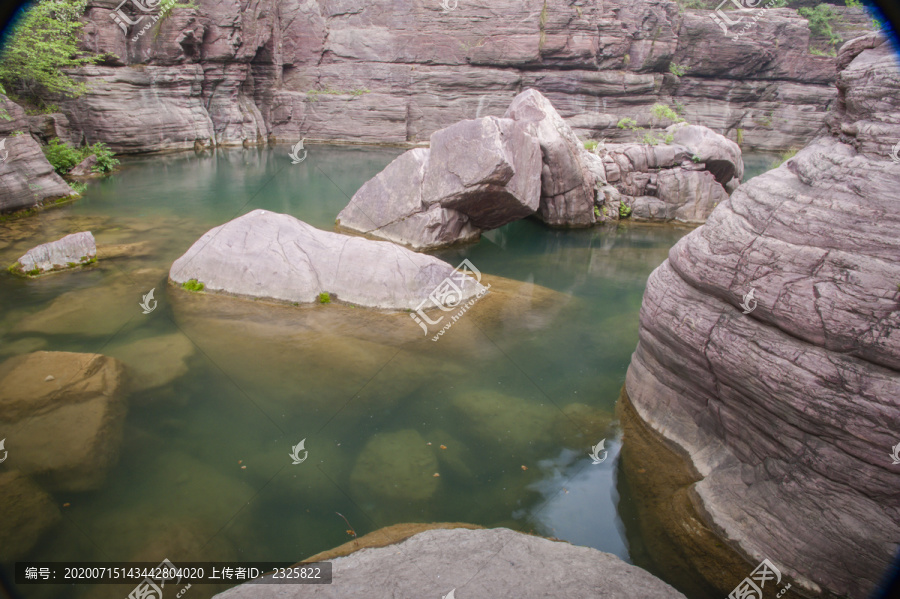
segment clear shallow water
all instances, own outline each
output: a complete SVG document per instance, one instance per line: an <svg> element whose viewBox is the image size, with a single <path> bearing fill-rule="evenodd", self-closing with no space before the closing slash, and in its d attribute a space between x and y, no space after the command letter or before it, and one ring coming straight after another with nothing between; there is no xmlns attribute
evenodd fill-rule
<svg viewBox="0 0 900 599"><path fill-rule="evenodd" d="M204 231L256 208L288 213L327 231L354 192L402 150L311 146L306 161L292 166L285 147L128 159L114 176L92 184L81 202L27 219L0 224L0 257L9 264L30 247L78 230L92 229L100 246L125 245L124 257L100 261L96 268L28 281L0 276L0 358L38 349L103 353L123 358L142 388L131 392L120 457L101 490L51 493L64 517L23 560L144 560L179 559L299 560L352 539L341 513L359 535L398 522L462 521L537 532L630 558L617 508L616 459L619 445L612 412L637 340L639 306L647 277L687 229L654 225L558 232L528 219L486 234L479 244L436 254L454 265L467 257L485 274L542 286L542 302L485 304L436 343L408 338L409 317L359 314L341 306L275 307L189 296L164 284L168 268ZM586 452L605 436L610 458L593 467ZM32 586L26 597L72 597L72 590ZM310 460L294 466L288 456L291 447L305 437ZM603 422L589 439L573 424L586 414ZM159 309L144 316L137 302L154 287ZM105 589L81 590L76 596L105 596Z"/></svg>

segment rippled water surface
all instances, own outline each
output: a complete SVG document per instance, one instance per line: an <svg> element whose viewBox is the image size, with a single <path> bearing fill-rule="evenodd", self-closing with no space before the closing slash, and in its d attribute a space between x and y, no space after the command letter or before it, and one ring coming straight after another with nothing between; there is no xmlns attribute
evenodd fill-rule
<svg viewBox="0 0 900 599"><path fill-rule="evenodd" d="M129 369L128 410L118 462L97 491L51 493L64 516L22 560L144 560L179 559L299 560L384 526L401 522L461 521L540 533L630 558L625 523L620 518L616 475L619 435L613 411L637 337L640 302L647 277L688 228L635 225L560 232L528 219L486 234L479 244L437 254L454 265L467 257L497 288L436 343L426 338L406 314L382 314L341 305L284 306L190 294L166 284L167 267L205 231L258 207L290 214L328 231L350 196L401 151L310 145L306 161L292 166L285 147L125 159L119 173L92 184L78 203L0 224L0 256L8 265L30 247L79 230L92 230L101 248L101 261L93 268L27 281L0 276L0 359L36 350L96 352L118 357ZM25 597L119 597L111 591L31 587ZM605 437L609 458L593 466L587 451ZM288 454L304 438L309 459L295 466ZM158 309L143 315L138 303L154 287ZM11 458L15 456L15 432L6 435Z"/></svg>

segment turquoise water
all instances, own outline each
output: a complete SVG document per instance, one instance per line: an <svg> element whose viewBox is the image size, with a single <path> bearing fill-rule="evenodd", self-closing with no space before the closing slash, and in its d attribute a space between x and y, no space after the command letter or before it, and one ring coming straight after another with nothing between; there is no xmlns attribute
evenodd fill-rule
<svg viewBox="0 0 900 599"><path fill-rule="evenodd" d="M94 268L27 281L0 276L0 359L38 349L102 353L122 358L133 377L119 458L99 489L85 492L49 491L63 518L17 560L110 560L215 559L296 561L394 523L460 521L532 531L630 558L623 523L617 512L616 469L620 435L612 413L637 339L639 304L647 277L688 228L633 225L560 232L528 219L486 234L477 245L436 253L454 265L466 257L484 274L534 285L534 301L479 304L437 343L409 336L409 316L376 314L339 305L294 307L189 295L165 284L168 267L206 230L256 208L287 213L328 231L353 193L401 150L308 145L307 160L292 166L286 146L128 159L114 176L92 183L80 202L0 225L0 256L8 265L28 248L78 230L91 229L101 247L119 246L120 257L101 259ZM25 597L73 597L72 589L29 587ZM587 454L604 438L609 459L594 466ZM153 287L159 308L145 315L137 303ZM288 453L304 439L309 459L295 466ZM11 458L0 470L14 467L15 430L5 434ZM73 596L106 596L103 590L84 588ZM195 589L191 596L208 596L213 592Z"/></svg>

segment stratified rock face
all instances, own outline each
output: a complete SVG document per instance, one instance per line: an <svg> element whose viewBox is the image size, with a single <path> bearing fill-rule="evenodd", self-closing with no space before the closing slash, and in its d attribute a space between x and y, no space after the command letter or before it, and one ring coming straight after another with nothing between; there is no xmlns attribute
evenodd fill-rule
<svg viewBox="0 0 900 599"><path fill-rule="evenodd" d="M238 295L295 302L315 302L320 293L329 293L331 298L362 306L381 308L406 309L430 308L437 306L431 295L452 275L457 277L456 283L466 301L485 288L473 279L456 273L450 265L435 258L419 254L390 243L321 231L291 216L262 210L255 210L205 233L183 256L174 262L169 274L171 280L179 284L195 279L204 284L205 289Z"/></svg>
<svg viewBox="0 0 900 599"><path fill-rule="evenodd" d="M47 201L70 196L75 193L61 177L56 173L44 155L39 144L28 134L29 128L28 118L21 107L8 99L5 95L0 94L0 213L8 212L38 206Z"/></svg>
<svg viewBox="0 0 900 599"><path fill-rule="evenodd" d="M504 529L456 529L434 529L419 533L398 544L366 549L333 560L334 583L327 585L244 584L217 595L217 599L333 598L360 599L372 597L372 580L379 580L378 597L442 597L454 591L455 597L565 597L573 599L592 599L601 596L612 599L684 599L683 595L645 570L625 563L615 555Z"/></svg>
<svg viewBox="0 0 900 599"><path fill-rule="evenodd" d="M504 116L515 120L540 143L543 164L541 180L541 201L538 216L548 224L558 226L591 226L594 222L594 176L583 157L584 148L570 128L551 104L540 92L530 89L517 96L507 110Z"/></svg>
<svg viewBox="0 0 900 599"><path fill-rule="evenodd" d="M17 262L20 270L28 274L38 274L80 266L96 258L96 244L92 232L81 232L68 235L58 240L40 245L27 251Z"/></svg>
<svg viewBox="0 0 900 599"><path fill-rule="evenodd" d="M900 262L899 164L890 159L890 143L900 139L900 127L893 118L900 109L900 68L884 40L869 37L848 43L840 54L839 101L830 122L834 135L818 139L780 167L743 185L712 213L706 224L681 240L649 280L641 315L640 341L627 374L626 388L638 413L650 426L686 452L702 479L692 489L709 524L753 564L766 557L811 595L826 591L836 596L867 597L892 559L900 533L900 469L888 457L900 426Z"/></svg>
<svg viewBox="0 0 900 599"><path fill-rule="evenodd" d="M461 122L432 134L430 149L414 149L400 156L373 179L364 184L338 216L337 225L341 228L396 242L418 250L435 248L461 242L478 240L481 230L496 228L534 213L538 206L541 181L541 158L538 143L511 119L486 117Z"/></svg>
<svg viewBox="0 0 900 599"><path fill-rule="evenodd" d="M72 141L105 142L116 152L140 152L192 147L198 139L227 144L260 143L269 135L288 140L307 138L391 143L425 141L434 132L460 120L501 115L517 93L532 87L544 93L579 135L629 141L630 132L615 127L621 118L630 117L647 127L650 107L658 101L685 104L685 119L707 125L735 140L740 129L747 147L781 150L804 142L820 128L828 105L834 98L835 59L811 54L809 23L792 9L756 9L743 16L753 27L737 41L730 40L711 18L709 9L690 10L668 0L590 0L573 5L566 0L497 0L489 4L461 3L449 13L433 0L413 0L402 4L379 0L348 10L343 4L293 0L261 0L250 3L198 0L195 8L177 8L139 36L149 17L123 32L110 17L117 2L94 0L84 17L84 46L107 57L104 64L79 71L93 89L80 99L61 104L72 125ZM846 39L848 31L871 28L863 10L840 7L831 26ZM675 62L685 73L677 78L668 69Z"/></svg>
<svg viewBox="0 0 900 599"><path fill-rule="evenodd" d="M70 491L92 490L101 487L108 470L117 460L126 410L123 400L124 369L117 360L102 355L40 351L13 358L0 365L0 426L10 432L5 443L10 455L4 464L40 480L51 490Z"/></svg>

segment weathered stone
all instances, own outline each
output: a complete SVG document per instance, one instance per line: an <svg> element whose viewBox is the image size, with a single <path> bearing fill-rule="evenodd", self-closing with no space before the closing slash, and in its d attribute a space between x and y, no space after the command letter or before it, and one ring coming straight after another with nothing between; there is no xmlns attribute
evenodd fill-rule
<svg viewBox="0 0 900 599"><path fill-rule="evenodd" d="M39 144L28 133L18 134L29 130L27 118L22 107L0 94L0 213L35 207L50 201L75 195L75 193L55 171L44 155Z"/></svg>
<svg viewBox="0 0 900 599"><path fill-rule="evenodd" d="M684 599L683 595L645 570L625 563L618 557L592 548L580 547L502 528L490 529L427 529L395 545L371 548L333 559L334 583L330 585L241 585L218 595L216 599L263 599L312 597L352 599L372 597L372 580L380 580L379 595L396 597L443 596L454 590L457 597L566 597L581 599L597 597L598 589L602 589L603 596L616 599Z"/></svg>
<svg viewBox="0 0 900 599"><path fill-rule="evenodd" d="M34 247L17 260L18 271L29 275L33 275L80 266L89 263L96 258L97 253L95 240L91 232L80 232L68 235L58 240Z"/></svg>
<svg viewBox="0 0 900 599"><path fill-rule="evenodd" d="M14 430L6 442L17 447L7 463L25 473L44 481L53 490L83 491L101 487L108 469L117 461L126 409L122 396L124 385L123 366L115 359L100 355L41 351L10 359L0 365L0 422L6 430Z"/></svg>
<svg viewBox="0 0 900 599"><path fill-rule="evenodd" d="M575 135L546 97L536 90L530 89L518 95L513 101L504 116L517 122L540 143L542 157L541 198L538 216L547 224L559 226L589 226L595 222L594 211L594 177L592 171L585 162L583 147Z"/></svg>
<svg viewBox="0 0 900 599"><path fill-rule="evenodd" d="M93 167L97 164L98 160L96 154L91 154L70 170L67 174L69 177L82 179L91 177L100 176L100 174L93 171Z"/></svg>
<svg viewBox="0 0 900 599"><path fill-rule="evenodd" d="M124 362L128 369L129 388L133 391L144 391L164 386L188 373L187 360L196 353L195 345L181 333L172 334L142 339L123 345L113 345L106 350L108 354Z"/></svg>
<svg viewBox="0 0 900 599"><path fill-rule="evenodd" d="M421 501L429 499L437 490L439 479L433 475L438 471L438 463L433 450L416 430L410 429L391 433L377 434L370 439L360 453L349 479L353 490L360 497L368 497L372 495L382 498L406 501Z"/></svg>
<svg viewBox="0 0 900 599"><path fill-rule="evenodd" d="M254 211L207 232L181 257L173 263L169 278L178 285L194 278L204 284L206 289L238 295L296 302L315 302L320 293L329 293L332 299L368 307L417 309L424 302L424 307L429 308L435 305L429 297L442 281L454 273L453 267L435 258L416 253L389 243L321 231L290 216L261 210ZM464 299L468 299L484 288L473 279L467 276L460 284Z"/></svg>
<svg viewBox="0 0 900 599"><path fill-rule="evenodd" d="M751 564L766 556L804 593L867 598L894 557L895 540L900 536L900 503L887 499L900 485L900 470L891 467L888 454L900 422L900 316L897 310L897 283L900 279L900 221L895 217L900 166L891 159L888 144L874 142L873 130L900 133L892 115L900 109L900 70L887 42L867 40L849 44L856 58L842 57L837 107L830 120L832 133L815 141L781 166L742 185L712 213L707 223L679 241L649 280L641 314L640 341L627 374L626 387L639 417L689 459L700 480L689 487L699 514Z"/></svg>
<svg viewBox="0 0 900 599"><path fill-rule="evenodd" d="M50 496L31 480L17 470L0 472L0 513L4 514L0 521L0 561L13 562L19 559L23 559L38 542L43 535L61 520L61 514ZM13 448L13 456L17 449Z"/></svg>
<svg viewBox="0 0 900 599"><path fill-rule="evenodd" d="M666 131L673 135L673 142L688 149L692 154L696 161L704 163L706 170L712 173L719 184L724 186L733 179L742 180L744 169L741 150L736 143L715 132L707 127L683 123L679 123L669 127Z"/></svg>
<svg viewBox="0 0 900 599"><path fill-rule="evenodd" d="M486 117L480 119L461 122L436 132L432 135L429 159L423 182L423 201L425 205L440 204L443 208L456 210L467 216L473 226L483 229L493 229L533 214L538 209L541 177L540 149L536 141L512 120Z"/></svg>
<svg viewBox="0 0 900 599"><path fill-rule="evenodd" d="M469 430L484 442L503 446L508 449L517 450L535 443L545 442L553 437L552 425L560 415L558 409L547 402L532 400L509 396L495 391L478 390L460 393L453 398L452 405L463 419L468 421Z"/></svg>

